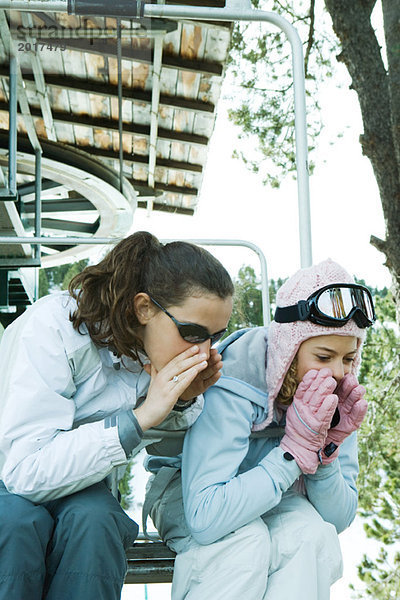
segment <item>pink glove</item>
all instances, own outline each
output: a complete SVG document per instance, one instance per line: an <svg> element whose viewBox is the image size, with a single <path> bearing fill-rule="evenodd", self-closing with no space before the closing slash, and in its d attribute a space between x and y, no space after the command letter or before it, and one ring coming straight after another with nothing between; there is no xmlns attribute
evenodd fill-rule
<svg viewBox="0 0 400 600"><path fill-rule="evenodd" d="M298 387L292 403L287 410L285 433L280 444L281 448L292 455L303 472L310 474L315 473L321 461L320 456L322 449L326 445L325 441L330 424L338 402L338 396L332 393L337 385L330 369L324 368L320 370L311 370L306 373Z"/></svg>
<svg viewBox="0 0 400 600"><path fill-rule="evenodd" d="M340 422L336 426L329 429L322 456L322 464L330 464L338 455L337 449L344 440L348 436L359 428L365 416L368 406L364 396L366 390L363 386L359 384L355 375L349 373L344 376L335 390L338 396L338 408L340 415Z"/></svg>

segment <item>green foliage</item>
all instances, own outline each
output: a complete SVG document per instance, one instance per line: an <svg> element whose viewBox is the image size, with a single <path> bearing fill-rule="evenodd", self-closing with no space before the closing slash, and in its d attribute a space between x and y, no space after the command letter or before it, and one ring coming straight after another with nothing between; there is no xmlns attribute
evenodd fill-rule
<svg viewBox="0 0 400 600"><path fill-rule="evenodd" d="M228 327L227 335L241 328L260 326L263 324L261 283L252 267L247 265L241 267L236 278L234 279L235 289L234 304L231 318ZM282 285L283 280L279 279L277 281L269 280L269 295L272 305L275 301L276 291Z"/></svg>
<svg viewBox="0 0 400 600"><path fill-rule="evenodd" d="M229 118L241 131L239 140L256 139L259 146L239 142L240 148L234 151L233 156L242 159L249 169L256 173L261 173L265 183L277 188L284 177L295 170L294 111L291 49L284 33L272 27L267 29L265 23L249 23L237 22L234 27L231 43L228 75L233 81L236 91L229 99L230 103ZM295 26L303 42L305 61L306 91L309 149L311 153L322 127L318 101L318 89L322 81L333 74L331 57L337 46L330 28L325 24L325 14L320 8L316 11L313 0L252 0L253 8L273 11L283 16ZM314 164L310 160L309 170L313 172ZM316 36L316 23L319 27Z"/></svg>
<svg viewBox="0 0 400 600"><path fill-rule="evenodd" d="M234 305L231 318L229 322L227 334L242 328L256 326L262 324L262 296L260 287L260 283L253 268L249 266L242 266L239 271L237 278L234 279L235 289Z"/></svg>
<svg viewBox="0 0 400 600"><path fill-rule="evenodd" d="M388 551L391 545L400 540L400 437L398 433L398 425L400 421L400 337L395 325L395 305L391 292L387 292L374 295L378 321L374 328L368 330L363 352L363 359L359 380L366 386L369 409L359 434L359 453L360 471L358 486L360 494L359 507L359 514L365 521L364 527L368 537L375 539L382 544L379 555L374 561L364 555L362 562L358 567L358 574L365 587L362 593L358 593L357 598L369 597L378 600L400 599L400 554Z"/></svg>
<svg viewBox="0 0 400 600"><path fill-rule="evenodd" d="M121 496L120 503L123 509L129 509L131 505L132 499L132 492L130 483L133 477L132 472L132 468L135 463L134 459L131 459L128 464L123 477L119 483L119 491Z"/></svg>
<svg viewBox="0 0 400 600"><path fill-rule="evenodd" d="M84 259L77 262L66 264L60 266L44 268L39 270L39 297L43 297L53 290L64 290L68 288L68 285L72 278L83 270L89 263L89 259Z"/></svg>

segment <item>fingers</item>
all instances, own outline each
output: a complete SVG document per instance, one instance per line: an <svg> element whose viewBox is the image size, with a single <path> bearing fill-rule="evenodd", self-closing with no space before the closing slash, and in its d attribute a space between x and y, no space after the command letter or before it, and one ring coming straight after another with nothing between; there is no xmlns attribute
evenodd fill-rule
<svg viewBox="0 0 400 600"><path fill-rule="evenodd" d="M345 401L347 397L351 394L352 390L359 385L357 378L353 373L347 373L341 380L338 386L336 391L340 398L341 402Z"/></svg>
<svg viewBox="0 0 400 600"><path fill-rule="evenodd" d="M303 378L303 385L300 391L303 393L303 402L306 403L315 411L319 410L326 396L332 394L337 385L336 381L332 376L332 371L326 367L318 371L314 370L309 371Z"/></svg>
<svg viewBox="0 0 400 600"><path fill-rule="evenodd" d="M302 399L305 393L310 387L310 386L317 376L318 375L318 371L314 369L307 372L298 386L295 395L295 397L299 399L300 400Z"/></svg>
<svg viewBox="0 0 400 600"><path fill-rule="evenodd" d="M337 406L338 402L338 396L335 394L330 394L325 397L321 406L317 414L321 416L321 423L328 429L330 425L332 418Z"/></svg>
<svg viewBox="0 0 400 600"><path fill-rule="evenodd" d="M351 392L349 396L349 400L351 400L352 404L363 397L365 395L366 391L365 387L361 385L357 385Z"/></svg>
<svg viewBox="0 0 400 600"><path fill-rule="evenodd" d="M355 429L359 428L367 412L368 404L364 397L360 397L354 404L351 414L351 421L353 422Z"/></svg>
<svg viewBox="0 0 400 600"><path fill-rule="evenodd" d="M163 378L170 379L181 374L191 368L198 364L205 362L201 370L208 366L207 357L208 359L207 353L199 353L199 349L198 346L193 346L188 349L174 358L165 366L161 369L159 373Z"/></svg>
<svg viewBox="0 0 400 600"><path fill-rule="evenodd" d="M218 355L219 359L215 357L214 356L212 362L210 362L211 359L208 360L208 364L207 368L203 371L202 372L201 377L205 380L207 380L212 377L222 369L223 364L220 355Z"/></svg>
<svg viewBox="0 0 400 600"><path fill-rule="evenodd" d="M175 382L173 378L169 381L173 387L172 392L174 398L176 395L176 401L190 385L198 375L200 371L204 370L207 366L207 361L205 360L201 362L194 365L188 369L175 376L177 379Z"/></svg>

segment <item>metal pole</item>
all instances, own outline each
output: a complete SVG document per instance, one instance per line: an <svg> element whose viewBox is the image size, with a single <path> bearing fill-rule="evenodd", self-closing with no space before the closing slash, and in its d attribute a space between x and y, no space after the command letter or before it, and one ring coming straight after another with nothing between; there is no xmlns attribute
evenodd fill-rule
<svg viewBox="0 0 400 600"><path fill-rule="evenodd" d="M260 261L261 273L263 322L265 326L270 322L270 312L269 289L267 267L266 259L261 249L256 245L251 242L241 240L203 239L187 239L186 241L199 245L210 246L235 246L246 247L256 253ZM14 244L29 243L33 244L70 245L78 245L82 244L89 245L103 245L116 244L124 238L98 238L94 237L90 238L64 237L33 237L25 236L21 237L5 236L0 236L0 244ZM168 243L172 241L176 241L176 239L162 239L162 243Z"/></svg>
<svg viewBox="0 0 400 600"><path fill-rule="evenodd" d="M120 191L122 194L123 188L123 133L122 110L122 51L121 28L121 19L117 17L117 58L118 80L118 119L119 141L119 161Z"/></svg>
<svg viewBox="0 0 400 600"><path fill-rule="evenodd" d="M163 36L160 35L155 38L154 45L153 73L152 88L152 98L151 107L150 128L149 151L148 178L148 185L151 189L155 189L155 173L157 153L157 143L160 96L160 82L162 65L163 43ZM149 217L153 207L154 196L148 198L147 207L147 212Z"/></svg>
<svg viewBox="0 0 400 600"><path fill-rule="evenodd" d="M10 195L16 196L17 192L16 185L16 178L17 162L16 158L17 152L17 61L11 46L10 49L9 80L9 146L8 169L8 186Z"/></svg>
<svg viewBox="0 0 400 600"><path fill-rule="evenodd" d="M286 35L291 45L294 89L295 129L299 220L300 260L302 267L311 266L312 260L311 225L309 191L308 152L306 117L305 84L303 52L301 40L295 28L285 19L279 15L269 12L235 8L237 4L235 0L224 9L196 7L168 6L145 4L144 11L145 16L220 20L224 19L230 21L251 21L270 22L282 30Z"/></svg>
<svg viewBox="0 0 400 600"><path fill-rule="evenodd" d="M0 5L0 9L13 10L35 11L52 12L67 12L68 6L67 0L1 0Z"/></svg>
<svg viewBox="0 0 400 600"><path fill-rule="evenodd" d="M35 152L35 206L34 229L34 233L35 237L40 238L41 234L41 162L42 156L40 150L36 149ZM41 252L40 244L36 244L34 254L35 258L40 258Z"/></svg>
<svg viewBox="0 0 400 600"><path fill-rule="evenodd" d="M124 238L100 238L93 237L89 238L69 237L54 237L18 236L14 237L10 236L4 236L0 235L0 245L5 244L20 244L22 243L35 244L67 245L75 245L86 244L90 245L103 244L108 244L117 243Z"/></svg>

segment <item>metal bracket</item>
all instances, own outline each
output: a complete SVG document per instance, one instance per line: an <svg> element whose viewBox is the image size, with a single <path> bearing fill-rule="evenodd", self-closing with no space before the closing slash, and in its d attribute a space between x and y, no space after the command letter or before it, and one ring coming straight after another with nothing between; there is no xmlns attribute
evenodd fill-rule
<svg viewBox="0 0 400 600"><path fill-rule="evenodd" d="M25 267L40 267L41 263L40 259L34 258L0 258L0 269L9 269L7 268L13 269Z"/></svg>
<svg viewBox="0 0 400 600"><path fill-rule="evenodd" d="M8 274L8 270L0 270L0 306L8 306L9 298Z"/></svg>
<svg viewBox="0 0 400 600"><path fill-rule="evenodd" d="M4 188L0 189L0 202L4 202L11 201L15 202L19 199L17 193L13 194L8 187Z"/></svg>
<svg viewBox="0 0 400 600"><path fill-rule="evenodd" d="M128 17L129 18L144 17L144 5L145 3L139 0L128 2L125 0L68 0L68 14L90 16Z"/></svg>

